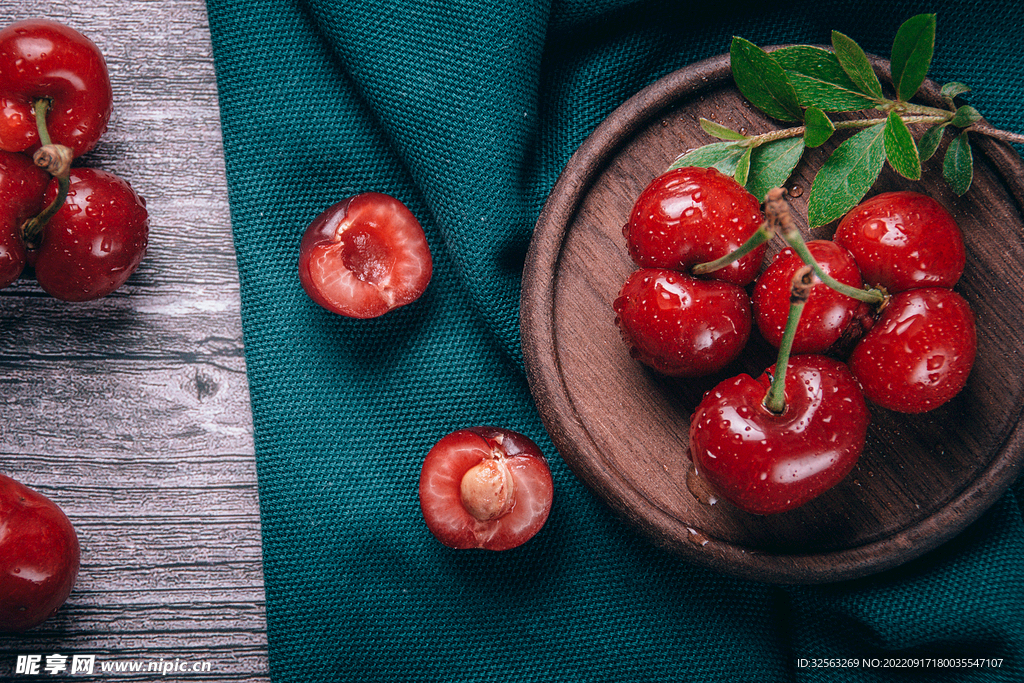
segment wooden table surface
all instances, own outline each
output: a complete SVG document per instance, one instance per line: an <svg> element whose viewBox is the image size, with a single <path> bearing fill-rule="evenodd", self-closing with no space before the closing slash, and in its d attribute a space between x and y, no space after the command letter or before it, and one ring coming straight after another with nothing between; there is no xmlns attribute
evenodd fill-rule
<svg viewBox="0 0 1024 683"><path fill-rule="evenodd" d="M268 671L259 518L251 417L242 342L238 281L230 225L212 52L204 0L2 0L0 24L42 15L72 26L94 40L108 60L115 107L107 135L80 164L104 168L126 179L148 200L151 244L146 259L124 288L99 301L69 305L46 296L32 280L23 278L0 294L0 470L59 503L76 527L82 548L81 572L68 602L49 622L21 636L0 636L0 680L32 680L14 675L17 655L96 655L96 676L129 680L268 681ZM100 662L198 665L207 672L100 673Z"/></svg>

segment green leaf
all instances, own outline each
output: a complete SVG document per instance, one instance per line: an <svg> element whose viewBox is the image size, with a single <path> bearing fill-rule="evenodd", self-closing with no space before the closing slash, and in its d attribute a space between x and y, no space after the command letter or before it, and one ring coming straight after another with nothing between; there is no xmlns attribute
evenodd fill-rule
<svg viewBox="0 0 1024 683"><path fill-rule="evenodd" d="M760 145L752 150L749 178L746 184L747 190L762 202L768 193L772 188L784 186L802 157L805 148L803 140L799 137L778 140Z"/></svg>
<svg viewBox="0 0 1024 683"><path fill-rule="evenodd" d="M747 152L749 148L745 145L741 145L734 142L719 142L709 144L698 148L679 157L667 170L690 166L708 168L715 168L726 175L733 176L740 160Z"/></svg>
<svg viewBox="0 0 1024 683"><path fill-rule="evenodd" d="M787 73L797 95L799 103L804 107L816 107L827 112L847 112L873 108L875 104L872 100L864 96L843 69L834 53L824 49L807 45L797 45L781 48L769 53Z"/></svg>
<svg viewBox="0 0 1024 683"><path fill-rule="evenodd" d="M921 14L910 18L901 25L895 37L891 54L891 73L898 100L909 101L914 95L923 83L933 57L936 26L936 14Z"/></svg>
<svg viewBox="0 0 1024 683"><path fill-rule="evenodd" d="M959 96L970 92L971 88L962 82L951 82L942 86L940 93L943 99L950 107L954 107L954 99Z"/></svg>
<svg viewBox="0 0 1024 683"><path fill-rule="evenodd" d="M700 118L699 122L702 129L711 136L724 140L730 140L734 141L747 139L745 135L739 132L705 118Z"/></svg>
<svg viewBox="0 0 1024 683"><path fill-rule="evenodd" d="M829 139L835 130L835 126L827 116L817 107L809 107L805 112L805 126L804 143L807 147L812 148L818 147Z"/></svg>
<svg viewBox="0 0 1024 683"><path fill-rule="evenodd" d="M862 48L852 39L837 31L832 31L832 45L839 62L845 72L860 91L866 96L876 101L885 100L879 80Z"/></svg>
<svg viewBox="0 0 1024 683"><path fill-rule="evenodd" d="M918 151L920 159L922 163L926 161L932 157L940 144L947 124L937 124L927 130L918 142Z"/></svg>
<svg viewBox="0 0 1024 683"><path fill-rule="evenodd" d="M960 128L964 128L978 122L982 118L980 114L974 107L967 105L963 105L957 109L952 120L949 122L953 125Z"/></svg>
<svg viewBox="0 0 1024 683"><path fill-rule="evenodd" d="M733 176L739 185L744 186L747 184L750 169L752 149L748 147L742 157L740 157L735 170Z"/></svg>
<svg viewBox="0 0 1024 683"><path fill-rule="evenodd" d="M843 142L824 163L814 179L808 201L808 216L811 227L819 227L839 218L859 203L874 183L882 169L886 158L884 139L885 123L880 123L862 131Z"/></svg>
<svg viewBox="0 0 1024 683"><path fill-rule="evenodd" d="M963 131L952 140L947 150L943 164L943 176L957 195L961 196L969 190L973 179L973 162L972 151L967 136L967 132Z"/></svg>
<svg viewBox="0 0 1024 683"><path fill-rule="evenodd" d="M730 49L731 67L734 79L739 90L752 104L770 117L783 121L798 121L802 119L802 111L795 91L782 67L765 51L745 39L734 37Z"/></svg>
<svg viewBox="0 0 1024 683"><path fill-rule="evenodd" d="M904 177L913 180L918 180L921 176L921 164L918 148L906 124L896 112L891 112L887 119L883 136L886 157L895 171Z"/></svg>

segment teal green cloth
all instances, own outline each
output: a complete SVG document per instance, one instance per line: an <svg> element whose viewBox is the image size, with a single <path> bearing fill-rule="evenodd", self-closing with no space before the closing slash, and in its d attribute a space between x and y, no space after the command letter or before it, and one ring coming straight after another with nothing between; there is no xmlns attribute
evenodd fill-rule
<svg viewBox="0 0 1024 683"><path fill-rule="evenodd" d="M850 35L868 51L886 55L899 22L921 11L939 12L938 50L931 74L938 80L964 80L976 88L970 100L997 126L1024 132L1024 48L1019 38L1024 9L1019 2L696 3L637 0L524 0L380 0L208 0L219 89L260 484L271 672L275 681L991 681L1024 681L1024 524L1012 492L955 541L899 569L850 583L811 587L780 587L730 578L690 565L655 547L620 521L577 481L551 446L528 392L518 340L518 298L524 257L539 210L568 158L600 121L635 92L676 68L726 51L734 33L763 45L789 42L826 43L833 28ZM420 516L416 488L422 457L442 435L476 423L502 425L532 437L550 455L557 495L548 525L529 544L505 553L453 552L431 538ZM376 320L354 322L323 311L299 288L296 249L305 226L322 208L366 189L387 192L403 200L423 222L435 257L434 279L421 301ZM1000 658L999 668L880 668L867 663L905 657ZM856 661L857 668L836 668L842 658Z"/></svg>

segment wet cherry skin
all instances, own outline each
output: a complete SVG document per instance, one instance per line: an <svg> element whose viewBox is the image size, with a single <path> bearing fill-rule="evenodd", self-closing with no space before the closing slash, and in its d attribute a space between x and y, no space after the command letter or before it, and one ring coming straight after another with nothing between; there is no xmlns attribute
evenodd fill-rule
<svg viewBox="0 0 1024 683"><path fill-rule="evenodd" d="M137 194L130 184L113 174L99 169L73 168L70 174L70 188L64 204L43 228L41 243L28 257L34 266L36 279L45 291L56 298L68 301L86 301L106 296L121 286L138 267L148 247L148 216L145 200ZM52 180L47 191L46 204L53 200L57 193L57 180Z"/></svg>
<svg viewBox="0 0 1024 683"><path fill-rule="evenodd" d="M426 289L432 276L432 257L423 228L409 209L398 199L382 193L367 192L346 199L326 209L306 228L299 247L299 281L309 297L323 308L343 316L362 319L378 317L392 310L416 301Z"/></svg>
<svg viewBox="0 0 1024 683"><path fill-rule="evenodd" d="M867 199L846 215L840 222L833 239L852 253L861 270L864 281L871 286L882 286L889 294L922 287L954 287L965 267L966 255L962 234L956 222L946 209L930 196L909 191L883 193Z"/></svg>
<svg viewBox="0 0 1024 683"><path fill-rule="evenodd" d="M457 549L482 549L501 551L520 546L540 531L549 516L553 499L553 480L545 458L536 444L526 436L504 428L484 426L457 430L440 439L424 458L419 485L419 499L424 520L432 534L445 545Z"/></svg>
<svg viewBox="0 0 1024 683"><path fill-rule="evenodd" d="M851 323L858 332L862 322L870 316L870 306L835 290L820 281L816 281L804 306L793 342L792 352L800 354L825 352L850 333ZM805 263L791 248L787 247L779 253L760 275L753 291L752 300L754 319L762 336L776 348L780 344L789 314L791 285L794 275ZM838 281L856 288L863 286L859 269L850 252L831 241L825 240L807 241L808 250L825 272Z"/></svg>
<svg viewBox="0 0 1024 683"><path fill-rule="evenodd" d="M79 542L73 526L62 510L48 498L5 475L0 474L0 632L11 633L23 632L44 622L67 600L77 577L80 560Z"/></svg>
<svg viewBox="0 0 1024 683"><path fill-rule="evenodd" d="M44 196L50 177L48 173L35 165L28 156L0 150L0 224L0 288L7 287L19 277L27 262L26 246L22 238L21 227L25 221L37 215L43 208Z"/></svg>
<svg viewBox="0 0 1024 683"><path fill-rule="evenodd" d="M716 492L742 510L761 515L780 513L800 507L838 484L855 466L864 448L869 413L863 396L850 370L841 362L819 355L790 356L785 382L785 408L781 414L772 413L764 404L774 367L757 379L744 374L724 381L706 393L690 420L690 455L698 475Z"/></svg>
<svg viewBox="0 0 1024 683"><path fill-rule="evenodd" d="M957 395L965 386L975 359L977 344L974 316L967 302L953 290L934 287L908 290L895 295L870 331L855 346L849 358L850 368L860 383L867 398L880 406L903 413L922 413L937 408Z"/></svg>
<svg viewBox="0 0 1024 683"><path fill-rule="evenodd" d="M663 374L676 377L693 377L711 374L722 369L739 356L748 341L752 326L749 296L743 288L728 282L699 279L668 269L646 268L635 271L625 282L613 304L616 323L633 356L649 367Z"/></svg>
<svg viewBox="0 0 1024 683"><path fill-rule="evenodd" d="M732 178L712 169L685 167L670 171L654 179L637 198L623 230L631 258L640 267L663 268L686 272L699 263L715 260L730 253L745 242L763 222L759 201ZM752 283L760 269L766 247L762 245L747 255L727 266L710 273L708 277L742 285Z"/></svg>
<svg viewBox="0 0 1024 683"><path fill-rule="evenodd" d="M104 58L95 44L77 31L54 21L43 19L30 19L13 23L0 30L0 149L17 152L35 150L40 144L33 107L36 100L47 98L51 103L46 125L52 142L70 147L75 157L91 150L106 130L112 109L112 91Z"/></svg>

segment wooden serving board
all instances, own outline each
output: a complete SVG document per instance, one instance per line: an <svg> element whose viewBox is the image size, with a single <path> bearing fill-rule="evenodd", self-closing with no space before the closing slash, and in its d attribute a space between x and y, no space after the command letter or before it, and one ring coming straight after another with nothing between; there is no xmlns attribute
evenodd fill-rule
<svg viewBox="0 0 1024 683"><path fill-rule="evenodd" d="M749 351L722 374L696 380L668 379L647 370L631 357L616 328L611 304L633 269L621 230L638 193L684 152L712 141L698 126L700 116L758 134L779 127L747 104L733 85L727 55L672 73L630 99L597 128L567 164L540 217L526 265L521 307L523 348L533 395L556 448L577 476L601 499L653 541L700 565L742 577L781 583L816 583L854 578L890 568L917 557L961 531L998 499L1021 471L1023 436L1019 423L1024 402L1024 244L1022 162L1010 146L976 138L975 184L965 196L956 198L941 177L942 146L918 183L903 179L886 169L871 193L908 188L930 194L951 211L964 233L968 256L966 272L957 288L976 312L979 353L966 389L950 403L922 416L901 415L873 406L866 449L855 470L837 487L801 509L773 516L755 516L710 499L689 481L688 428L690 415L704 392L722 380L742 372L756 376L774 361L775 351L754 333ZM830 237L836 225L806 231L806 203L814 173L833 145L808 154L787 184L792 205L809 238ZM923 99L939 103L938 86L926 83ZM782 246L773 242L768 259Z"/></svg>

